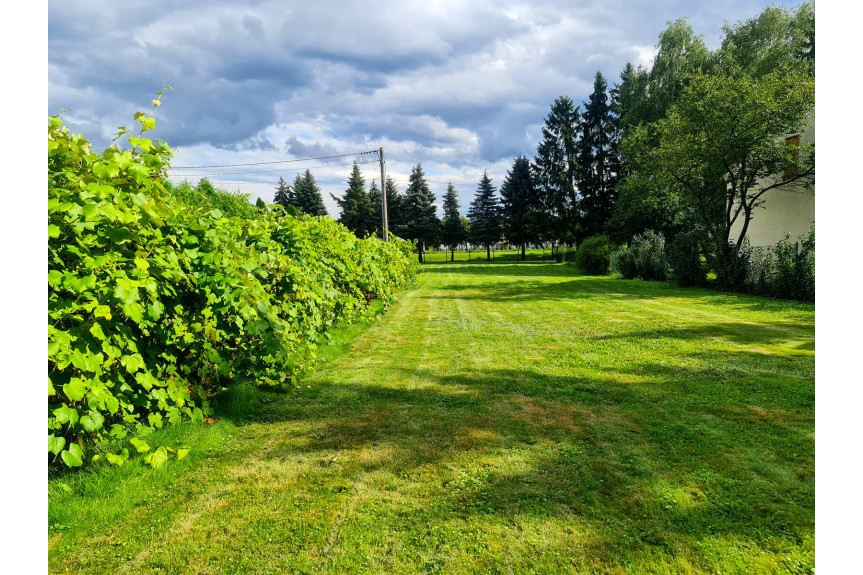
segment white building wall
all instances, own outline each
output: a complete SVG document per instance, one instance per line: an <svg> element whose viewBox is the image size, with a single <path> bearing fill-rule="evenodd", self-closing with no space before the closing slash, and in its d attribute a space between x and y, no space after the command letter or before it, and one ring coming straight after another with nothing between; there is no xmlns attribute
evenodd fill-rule
<svg viewBox="0 0 863 575"><path fill-rule="evenodd" d="M807 233L815 217L815 204L814 191L806 191L794 186L773 188L762 196L763 204L754 210L747 232L751 246L766 246L775 244L790 234L793 241ZM800 135L800 145L813 143L815 136L814 118L812 118L809 125ZM731 238L737 238L743 224L742 214L732 227Z"/></svg>

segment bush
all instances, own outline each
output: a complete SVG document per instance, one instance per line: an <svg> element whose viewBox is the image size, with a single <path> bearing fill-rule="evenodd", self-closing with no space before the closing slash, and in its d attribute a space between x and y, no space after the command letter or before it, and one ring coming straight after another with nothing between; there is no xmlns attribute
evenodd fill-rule
<svg viewBox="0 0 863 575"><path fill-rule="evenodd" d="M716 277L713 287L720 290L745 293L747 289L747 279L750 274L750 262L752 258L753 251L746 237L742 244L737 248L730 242L719 250L714 256L714 270Z"/></svg>
<svg viewBox="0 0 863 575"><path fill-rule="evenodd" d="M576 268L583 273L591 275L604 275L609 272L610 264L611 245L607 236L594 236L584 240L577 248L573 261Z"/></svg>
<svg viewBox="0 0 863 575"><path fill-rule="evenodd" d="M560 246L554 254L554 258L557 263L566 262L572 262L574 259L576 253L576 249L571 247L566 247Z"/></svg>
<svg viewBox="0 0 863 575"><path fill-rule="evenodd" d="M174 186L170 181L164 180L163 184L166 190L185 203L192 206L218 209L224 216L234 216L249 219L258 218L259 210L249 202L249 194L235 193L215 188L206 178L202 178L196 187L191 186L187 181Z"/></svg>
<svg viewBox="0 0 863 575"><path fill-rule="evenodd" d="M633 279L637 277L638 273L635 261L635 256L632 250L627 245L623 245L611 255L611 271L620 273L624 279Z"/></svg>
<svg viewBox="0 0 863 575"><path fill-rule="evenodd" d="M641 234L635 236L632 241L631 248L638 278L646 280L664 281L667 277L668 273L665 250L665 237L660 233L656 233L651 230L647 230Z"/></svg>
<svg viewBox="0 0 863 575"><path fill-rule="evenodd" d="M50 117L48 140L48 281L48 414L49 452L72 468L103 455L111 463L120 464L129 456L129 448L104 451L109 440L121 445L130 432L141 433L185 418L200 421L212 413L208 401L219 389L237 380L289 385L315 361L317 344L325 340L328 327L364 313L372 299L388 299L417 274L410 243L395 239L386 244L375 239L358 240L350 231L328 218L288 217L275 210L261 213L248 204L255 218L229 217L211 205L189 204L162 183L172 150L163 142L131 137L132 151L113 146L96 155L82 136L70 134L58 117ZM163 446L147 455L154 466L163 464L170 452ZM138 113L143 132L152 128L154 121ZM141 452L151 450L142 440L132 439L132 445Z"/></svg>
<svg viewBox="0 0 863 575"><path fill-rule="evenodd" d="M678 233L669 246L667 252L667 260L670 267L670 277L677 285L699 287L705 285L707 280L707 270L702 258L698 231L693 231Z"/></svg>
<svg viewBox="0 0 863 575"><path fill-rule="evenodd" d="M752 250L747 270L745 289L748 293L786 299L793 299L805 301L815 301L815 266L814 255L815 241L813 224L808 233L798 238L798 242L790 243L790 234L774 246L767 248L756 248Z"/></svg>

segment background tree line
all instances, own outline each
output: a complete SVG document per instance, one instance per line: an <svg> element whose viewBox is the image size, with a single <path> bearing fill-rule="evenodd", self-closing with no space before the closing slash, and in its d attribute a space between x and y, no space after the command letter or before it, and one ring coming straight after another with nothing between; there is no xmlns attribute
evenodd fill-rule
<svg viewBox="0 0 863 575"><path fill-rule="evenodd" d="M678 267L708 265L694 275L704 277L712 269L721 287L733 288L746 264L745 234L767 190L780 185L810 187L814 181L814 145L789 148L784 136L802 130L814 110L814 1L790 10L772 5L752 19L724 26L720 46L711 52L684 18L671 23L661 33L651 67L626 65L611 88L602 72L597 72L589 99L578 106L565 94L552 102L533 161L521 155L514 160L498 191L487 171L482 174L465 219L452 183L443 198L443 219L438 218L433 194L418 163L403 194L389 178L385 184L391 233L416 242L419 260L430 246L443 245L452 250L465 242L487 249L503 240L519 247L550 243L552 250L579 245L592 236L607 235L615 245L629 245L634 238L650 230L682 254ZM356 164L343 197L335 198L341 212L338 220L359 235L381 234L380 191L373 180L368 191ZM314 203L314 180L308 172L295 180L293 190L281 180L276 203L291 204L304 213L325 214L322 202Z"/></svg>

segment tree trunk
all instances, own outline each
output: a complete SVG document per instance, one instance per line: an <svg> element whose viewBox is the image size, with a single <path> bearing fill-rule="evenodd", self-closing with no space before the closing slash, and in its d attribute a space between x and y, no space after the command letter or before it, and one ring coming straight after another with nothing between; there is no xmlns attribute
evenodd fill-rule
<svg viewBox="0 0 863 575"><path fill-rule="evenodd" d="M487 260L490 261L491 261L491 256L490 245L487 245Z"/></svg>
<svg viewBox="0 0 863 575"><path fill-rule="evenodd" d="M521 260L524 261L526 260L526 254L525 245L526 244L522 243L521 248Z"/></svg>

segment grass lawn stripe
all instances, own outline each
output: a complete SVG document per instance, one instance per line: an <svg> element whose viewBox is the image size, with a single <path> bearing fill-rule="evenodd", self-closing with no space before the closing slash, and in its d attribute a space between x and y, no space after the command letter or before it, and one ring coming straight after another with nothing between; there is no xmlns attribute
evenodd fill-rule
<svg viewBox="0 0 863 575"><path fill-rule="evenodd" d="M209 439L198 429L170 432L188 443L207 440L215 447L167 470L102 470L51 479L49 486L50 518L65 528L48 532L51 573L688 573L809 573L814 564L814 305L672 287L664 284L582 276L562 264L455 264L424 265L418 287L407 292L380 320L355 328L338 343L340 351L292 392L237 387L226 393ZM145 477L128 501L104 511L104 494ZM58 508L75 500L74 518Z"/></svg>

